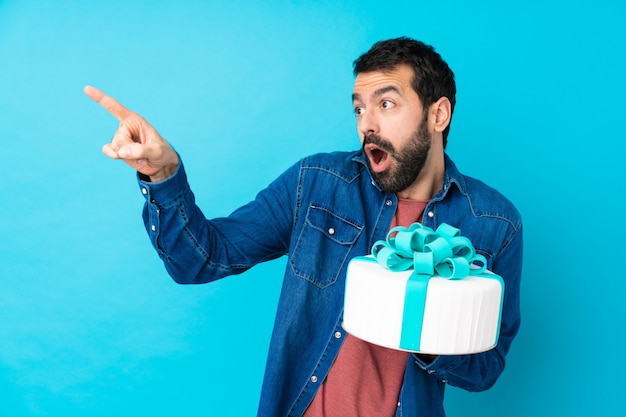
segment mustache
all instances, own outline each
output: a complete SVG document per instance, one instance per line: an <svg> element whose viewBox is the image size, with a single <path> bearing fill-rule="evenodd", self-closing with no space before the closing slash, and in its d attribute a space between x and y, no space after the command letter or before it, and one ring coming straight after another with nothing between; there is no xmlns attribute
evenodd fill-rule
<svg viewBox="0 0 626 417"><path fill-rule="evenodd" d="M373 144L387 153L391 154L395 153L395 149L392 143L385 139L380 136L373 133L364 135L363 147L368 144Z"/></svg>

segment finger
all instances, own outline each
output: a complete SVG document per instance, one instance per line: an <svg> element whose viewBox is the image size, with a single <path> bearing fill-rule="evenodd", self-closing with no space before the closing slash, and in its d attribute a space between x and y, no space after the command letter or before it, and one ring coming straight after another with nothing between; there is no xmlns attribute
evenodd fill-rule
<svg viewBox="0 0 626 417"><path fill-rule="evenodd" d="M116 132L111 141L103 146L102 150L104 154L114 159L119 159L123 157L119 153L120 149L125 146L133 143L130 133L124 124L120 124L120 128Z"/></svg>
<svg viewBox="0 0 626 417"><path fill-rule="evenodd" d="M120 158L117 151L112 148L111 144L105 144L102 148L102 152L107 156L110 158L115 159L120 159Z"/></svg>
<svg viewBox="0 0 626 417"><path fill-rule="evenodd" d="M135 113L125 107L115 99L105 94L101 91L94 87L90 86L84 86L84 92L88 97L97 102L119 120L123 122L125 120Z"/></svg>

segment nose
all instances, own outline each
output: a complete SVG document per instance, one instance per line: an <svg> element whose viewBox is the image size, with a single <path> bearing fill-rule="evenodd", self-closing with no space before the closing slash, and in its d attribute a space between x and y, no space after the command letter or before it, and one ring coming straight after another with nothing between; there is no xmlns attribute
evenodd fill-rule
<svg viewBox="0 0 626 417"><path fill-rule="evenodd" d="M357 127L362 139L365 135L372 134L379 134L379 126L378 119L373 111L365 111L358 117L358 125Z"/></svg>

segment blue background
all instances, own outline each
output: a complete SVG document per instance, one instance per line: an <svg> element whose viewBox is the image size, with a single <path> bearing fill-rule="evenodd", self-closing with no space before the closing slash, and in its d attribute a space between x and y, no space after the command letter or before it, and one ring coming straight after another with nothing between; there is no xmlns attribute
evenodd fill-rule
<svg viewBox="0 0 626 417"><path fill-rule="evenodd" d="M625 230L624 161L626 5L619 0L502 2L346 1L226 1L222 2L120 1L7 1L0 1L0 416L246 416L255 414L284 262L277 260L230 279L204 286L178 286L170 280L147 239L139 216L143 203L132 170L101 155L100 148L116 131L117 121L83 95L83 85L95 85L146 117L182 153L196 195L207 216L225 215L246 201L296 160L312 152L355 149L358 145L350 98L353 82L351 61L379 39L407 35L433 44L455 71L459 93L448 150L463 172L481 178L506 194L520 208L525 220L525 252L522 294L523 325L510 353L506 370L494 388L481 394L448 388L446 403L449 416L555 416L625 415L623 333L626 315L623 240Z"/></svg>

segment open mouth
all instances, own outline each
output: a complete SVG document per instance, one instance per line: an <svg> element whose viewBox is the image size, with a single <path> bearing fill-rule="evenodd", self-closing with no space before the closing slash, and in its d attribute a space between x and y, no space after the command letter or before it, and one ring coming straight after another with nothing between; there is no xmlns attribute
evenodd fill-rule
<svg viewBox="0 0 626 417"><path fill-rule="evenodd" d="M389 153L381 148L374 144L368 144L364 146L364 150L370 162L371 169L375 172L381 172L387 169L390 163L390 157Z"/></svg>

